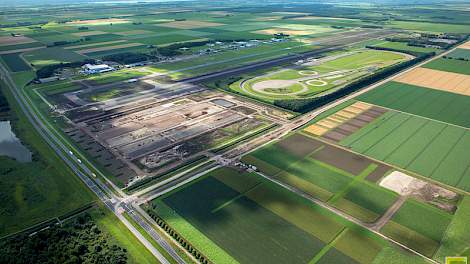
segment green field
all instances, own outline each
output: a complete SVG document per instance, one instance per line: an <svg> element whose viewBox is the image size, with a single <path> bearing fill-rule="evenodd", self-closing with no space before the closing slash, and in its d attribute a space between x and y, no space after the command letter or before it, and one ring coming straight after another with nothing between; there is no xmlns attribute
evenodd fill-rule
<svg viewBox="0 0 470 264"><path fill-rule="evenodd" d="M383 228L381 232L430 257L432 257L438 248L442 238L452 218L450 214L434 207L422 203L415 200L407 200L392 218Z"/></svg>
<svg viewBox="0 0 470 264"><path fill-rule="evenodd" d="M384 248L409 260L410 255L388 247L387 243L371 233L339 218L330 212L301 198L293 193L254 174L241 173L229 168L221 168L209 173L204 178L152 201L154 212L214 263L309 263L330 263L335 260L339 263L372 263L377 256L381 256Z"/></svg>
<svg viewBox="0 0 470 264"><path fill-rule="evenodd" d="M31 63L34 67L38 69L44 66L53 64L66 63L78 61L82 61L86 59L86 57L72 51L61 48L55 47L51 47L53 48L48 48L40 49L28 52L23 55L25 59Z"/></svg>
<svg viewBox="0 0 470 264"><path fill-rule="evenodd" d="M421 67L427 68L444 71L457 73L470 75L470 61L459 60L455 59L451 59L439 58L441 59L434 60L428 63Z"/></svg>
<svg viewBox="0 0 470 264"><path fill-rule="evenodd" d="M370 163L360 174L355 175L314 158L314 153L319 153L325 151L322 143L312 148L308 154L306 150L302 155L297 154L291 149L284 146L295 144L291 142L296 141L305 146L309 143L306 137L298 134L287 138L277 143L269 145L253 152L243 157L242 161L256 166L260 171L273 177L310 195L328 203L345 212L365 222L373 222L385 212L394 202L397 198L396 194L378 186L368 182L364 179L377 168L376 164Z"/></svg>
<svg viewBox="0 0 470 264"><path fill-rule="evenodd" d="M448 227L442 240L442 244L436 254L436 260L443 261L444 257L449 256L465 256L470 259L470 225L468 225L468 219L470 219L470 196L465 196L458 206L458 208L451 222Z"/></svg>
<svg viewBox="0 0 470 264"><path fill-rule="evenodd" d="M342 86L361 77L371 73L371 69L376 70L406 60L405 56L396 53L372 50L357 49L350 52L339 53L332 55L331 59L327 60L316 66L303 66L277 69L233 83L229 87L233 91L271 103L275 100L280 99L295 99L312 97L334 88ZM290 83L291 85L279 88L274 86L264 85L262 83L267 81L271 81ZM262 87L258 87L261 83ZM315 75L320 74L320 76Z"/></svg>
<svg viewBox="0 0 470 264"><path fill-rule="evenodd" d="M18 72L27 71L31 70L31 67L20 57L20 53L12 53L8 54L4 54L0 55L1 60L7 67L11 72Z"/></svg>
<svg viewBox="0 0 470 264"><path fill-rule="evenodd" d="M470 157L465 154L470 147L470 133L467 129L397 112L391 111L381 117L340 142L344 146L352 150L411 171L440 182L468 191L470 190L469 182L470 176L465 166L460 165L470 163Z"/></svg>
<svg viewBox="0 0 470 264"><path fill-rule="evenodd" d="M455 24L433 23L422 22L410 21L393 21L390 26L396 28L404 29L409 30L423 31L441 33L470 33L470 29L467 25Z"/></svg>
<svg viewBox="0 0 470 264"><path fill-rule="evenodd" d="M468 49L461 49L457 48L457 49L453 51L446 55L447 57L451 57L452 58L458 59L462 58L468 60L470 59L470 50Z"/></svg>
<svg viewBox="0 0 470 264"><path fill-rule="evenodd" d="M357 97L358 100L417 115L465 127L470 128L470 120L467 113L470 111L470 97L443 91L395 82L389 82Z"/></svg>
<svg viewBox="0 0 470 264"><path fill-rule="evenodd" d="M439 49L422 47L410 46L406 43L402 42L396 42L384 41L377 44L373 44L372 46L380 47L384 48L388 48L397 50L408 51L425 53L432 52L437 52L441 51Z"/></svg>
<svg viewBox="0 0 470 264"><path fill-rule="evenodd" d="M23 114L16 111L12 121L15 133L28 147L33 153L33 161L28 163L20 163L5 157L1 157L0 164L1 175L7 176L0 179L1 195L3 201L0 211L0 236L17 232L31 226L64 214L88 204L96 199L92 194L78 178L74 176L72 171L60 160L38 134ZM10 95L5 88L3 92L9 100L12 109L17 109Z"/></svg>

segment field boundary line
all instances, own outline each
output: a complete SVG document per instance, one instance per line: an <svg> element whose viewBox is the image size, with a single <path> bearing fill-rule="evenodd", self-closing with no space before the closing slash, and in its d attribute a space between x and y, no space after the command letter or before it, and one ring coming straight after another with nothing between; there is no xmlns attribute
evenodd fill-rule
<svg viewBox="0 0 470 264"><path fill-rule="evenodd" d="M329 252L329 250L335 246L337 241L350 229L347 227L342 227L344 228L340 231L338 233L331 241L327 244L315 255L313 259L308 262L308 264L316 264L325 254Z"/></svg>
<svg viewBox="0 0 470 264"><path fill-rule="evenodd" d="M469 164L468 164L466 169L462 175L461 175L457 184L457 186L459 186L465 175L469 170L470 172L470 162L469 160Z"/></svg>
<svg viewBox="0 0 470 264"><path fill-rule="evenodd" d="M416 159L422 155L430 146L432 142L434 142L437 138L441 136L443 132L448 126L449 125L446 125L433 137L431 141L427 144L426 145L417 155L404 166L403 167L403 168L407 168L416 161ZM427 177L425 178L429 178L431 177Z"/></svg>
<svg viewBox="0 0 470 264"><path fill-rule="evenodd" d="M397 113L393 111L389 111L381 115L374 120L350 135L346 137L337 143L339 144L355 133L359 132L360 130L364 129L368 126L377 125L378 123L382 123L387 121L395 116ZM371 129L364 134L360 136L356 139L346 145L344 145L349 147L353 144L365 137L370 133L373 131ZM388 115L386 114L391 113Z"/></svg>
<svg viewBox="0 0 470 264"><path fill-rule="evenodd" d="M438 262L411 248L377 231L372 229L363 223L359 220L340 210L335 208L328 204L323 202L320 200L307 194L300 190L294 187L284 183L272 177L266 175L260 172L255 172L260 176L285 189L292 192L302 198L305 199L322 208L325 209L349 222L353 223L366 229L385 240L409 251L425 259L434 264L438 264Z"/></svg>
<svg viewBox="0 0 470 264"><path fill-rule="evenodd" d="M438 163L436 167L431 171L430 176L431 177L433 176L436 171L447 157L449 156L452 151L457 145L464 137L466 133L466 131L464 131L460 137L456 141L443 157ZM460 177L459 178L460 180Z"/></svg>
<svg viewBox="0 0 470 264"><path fill-rule="evenodd" d="M470 128L461 126L456 124L450 123L440 120L438 120L431 118L411 113L396 109L380 105L374 104L375 103L370 103L366 101L358 100L365 103L373 104L372 105L386 109L390 111L394 111L396 112L405 114L421 118L437 122L442 123L447 125L452 126L458 127L466 130L470 130Z"/></svg>
<svg viewBox="0 0 470 264"><path fill-rule="evenodd" d="M319 137L320 138L315 138L319 141L331 146L337 147L348 152L367 158L375 162L391 167L391 169L401 171L406 173L413 177L427 181L428 181L444 188L451 190L460 194L470 195L470 191L467 191L455 186L452 186L438 181L429 177L426 177L416 172L411 171L407 169L405 168L407 167L400 167L391 163L386 162L366 155L352 150L344 146L331 143Z"/></svg>
<svg viewBox="0 0 470 264"><path fill-rule="evenodd" d="M258 183L254 186L243 192L244 193L239 193L238 195L231 199L223 203L217 207L211 210L211 213L214 213L218 211L231 204L237 200L245 196L246 196L247 193L255 189L261 185L263 183L261 182L259 183ZM229 186L228 186L229 188L231 187Z"/></svg>
<svg viewBox="0 0 470 264"><path fill-rule="evenodd" d="M373 148L379 143L383 141L383 140L389 136L398 129L405 123L409 120L411 119L411 115L404 120L400 122L397 126L393 126L395 127L389 131L382 137L376 142L364 151L363 152L364 154L368 152ZM371 131L373 131L372 129Z"/></svg>
<svg viewBox="0 0 470 264"><path fill-rule="evenodd" d="M362 182L364 179L366 177L371 173L378 168L378 165L374 163L371 163L362 171L357 175L354 178L351 182L344 187L344 189L338 192L331 197L327 202L328 203L334 204L336 202L341 198L353 187L360 182ZM361 205L356 204L359 206Z"/></svg>
<svg viewBox="0 0 470 264"><path fill-rule="evenodd" d="M390 153L383 158L384 162L386 160L392 155L399 149L404 145L413 137L427 125L430 121L431 120L425 120L425 122L413 133L405 140L398 146L393 149Z"/></svg>

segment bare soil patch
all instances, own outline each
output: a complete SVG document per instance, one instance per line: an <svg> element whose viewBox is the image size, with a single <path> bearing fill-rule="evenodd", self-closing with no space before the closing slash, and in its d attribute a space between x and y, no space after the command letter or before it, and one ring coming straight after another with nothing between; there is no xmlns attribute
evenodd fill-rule
<svg viewBox="0 0 470 264"><path fill-rule="evenodd" d="M312 157L313 158L320 161L341 169L354 175L357 175L364 170L368 166L372 163L372 161L362 156L354 154L339 148L330 145L326 145L323 149L313 154Z"/></svg>
<svg viewBox="0 0 470 264"><path fill-rule="evenodd" d="M22 36L0 36L0 46L5 46L17 44L24 44L36 42L37 41L33 39L28 37Z"/></svg>
<svg viewBox="0 0 470 264"><path fill-rule="evenodd" d="M386 165L382 164L380 164L375 170L366 177L366 180L375 183L383 177L386 173L392 169L392 168Z"/></svg>
<svg viewBox="0 0 470 264"><path fill-rule="evenodd" d="M258 82L252 85L252 88L255 90L262 90L270 88L276 89L277 88L284 88L288 87L297 83L296 81L292 80L268 80L264 81Z"/></svg>
<svg viewBox="0 0 470 264"><path fill-rule="evenodd" d="M322 146L324 144L321 142L316 140L300 134L295 134L277 143L277 146L294 155L302 158L309 154L316 149Z"/></svg>
<svg viewBox="0 0 470 264"><path fill-rule="evenodd" d="M466 42L458 47L458 48L469 49L470 49L470 41L468 41Z"/></svg>

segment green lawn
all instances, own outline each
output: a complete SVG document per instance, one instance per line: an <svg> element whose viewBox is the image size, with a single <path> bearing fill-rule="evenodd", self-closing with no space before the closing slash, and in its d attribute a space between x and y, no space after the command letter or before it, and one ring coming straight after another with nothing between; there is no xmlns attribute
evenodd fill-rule
<svg viewBox="0 0 470 264"><path fill-rule="evenodd" d="M428 63L421 67L432 69L444 71L457 73L470 75L470 61L466 61L454 59L450 59L440 58L441 59L434 60Z"/></svg>

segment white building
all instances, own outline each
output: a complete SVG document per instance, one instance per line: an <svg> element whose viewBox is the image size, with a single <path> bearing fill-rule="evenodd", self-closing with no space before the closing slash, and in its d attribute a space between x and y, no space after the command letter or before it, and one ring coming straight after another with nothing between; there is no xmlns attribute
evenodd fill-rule
<svg viewBox="0 0 470 264"><path fill-rule="evenodd" d="M114 71L115 69L106 64L101 64L97 65L91 64L86 64L82 67L84 72L88 74L103 73L105 72Z"/></svg>

